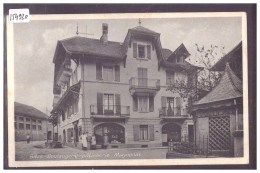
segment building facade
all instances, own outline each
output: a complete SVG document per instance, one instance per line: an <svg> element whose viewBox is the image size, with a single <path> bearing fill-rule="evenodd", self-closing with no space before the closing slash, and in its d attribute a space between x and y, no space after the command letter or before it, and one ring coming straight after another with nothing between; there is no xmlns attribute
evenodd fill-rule
<svg viewBox="0 0 260 173"><path fill-rule="evenodd" d="M31 106L26 105L16 102L15 103L15 120L14 124L15 128L15 141L25 141L27 135L30 135L31 140L33 141L37 141L46 140L47 138L47 134L48 116L40 111Z"/></svg>
<svg viewBox="0 0 260 173"><path fill-rule="evenodd" d="M188 104L188 98L183 98L178 94L167 90L167 86L171 85L178 81L182 81L186 84L190 82L196 82L196 72L197 68L184 60L190 55L183 43L174 51L162 48L160 40L160 34L141 26L129 29L123 43L108 41L108 25L103 23L102 28L103 34L100 39L92 39L78 36L58 41L53 61L55 65L54 82L53 90L54 96L54 100L52 114L56 114L58 117L59 140L65 143L81 143L81 137L84 132L90 137L95 136L96 140L97 146L104 146L108 148L129 147L152 147L166 145L169 140L177 142L194 140L193 121L187 110Z"/></svg>

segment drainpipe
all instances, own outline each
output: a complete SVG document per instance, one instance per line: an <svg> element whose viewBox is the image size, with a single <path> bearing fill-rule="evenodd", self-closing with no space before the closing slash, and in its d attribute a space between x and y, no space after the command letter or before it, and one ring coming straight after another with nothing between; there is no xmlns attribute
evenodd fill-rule
<svg viewBox="0 0 260 173"><path fill-rule="evenodd" d="M238 112L236 99L234 99L235 111L235 130L238 130Z"/></svg>

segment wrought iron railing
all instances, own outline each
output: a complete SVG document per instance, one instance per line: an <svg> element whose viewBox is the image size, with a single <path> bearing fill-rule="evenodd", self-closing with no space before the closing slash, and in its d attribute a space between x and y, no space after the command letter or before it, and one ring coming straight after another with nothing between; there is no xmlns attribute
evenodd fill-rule
<svg viewBox="0 0 260 173"><path fill-rule="evenodd" d="M160 80L158 79L154 79L142 78L138 78L132 77L129 81L130 89L140 88L145 89L154 89L159 90L160 88Z"/></svg>
<svg viewBox="0 0 260 173"><path fill-rule="evenodd" d="M114 116L118 116L122 117L129 116L130 114L130 106L114 105L101 105L93 104L91 105L90 106L90 114L93 115L103 115Z"/></svg>
<svg viewBox="0 0 260 173"><path fill-rule="evenodd" d="M159 109L159 116L162 117L184 117L182 118L188 117L187 108L175 107L172 108L168 107L161 107L163 108Z"/></svg>

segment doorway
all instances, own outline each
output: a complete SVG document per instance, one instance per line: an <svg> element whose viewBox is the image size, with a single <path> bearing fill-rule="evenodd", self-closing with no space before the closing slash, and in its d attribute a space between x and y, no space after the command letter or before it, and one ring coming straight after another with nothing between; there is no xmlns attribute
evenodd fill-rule
<svg viewBox="0 0 260 173"><path fill-rule="evenodd" d="M163 139L162 144L163 146L167 146L169 141L177 142L181 142L181 127L178 125L174 123L167 123L169 124L165 124L162 128L162 135Z"/></svg>

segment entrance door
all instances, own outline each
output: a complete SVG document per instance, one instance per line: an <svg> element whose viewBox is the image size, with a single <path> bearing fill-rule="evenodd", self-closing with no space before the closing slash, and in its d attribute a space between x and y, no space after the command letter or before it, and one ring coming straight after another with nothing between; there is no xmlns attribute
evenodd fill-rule
<svg viewBox="0 0 260 173"><path fill-rule="evenodd" d="M63 143L66 143L66 132L67 131L63 130Z"/></svg>
<svg viewBox="0 0 260 173"><path fill-rule="evenodd" d="M165 137L165 140L163 142L163 146L167 146L169 141L177 142L181 142L181 128L180 126L173 123L169 123L165 125L162 128L162 135L164 139ZM167 137L167 141L165 141L166 139Z"/></svg>
<svg viewBox="0 0 260 173"><path fill-rule="evenodd" d="M188 141L190 142L194 142L194 130L193 125L188 125Z"/></svg>
<svg viewBox="0 0 260 173"><path fill-rule="evenodd" d="M141 87L147 87L148 83L147 69L145 68L138 68L138 86Z"/></svg>

